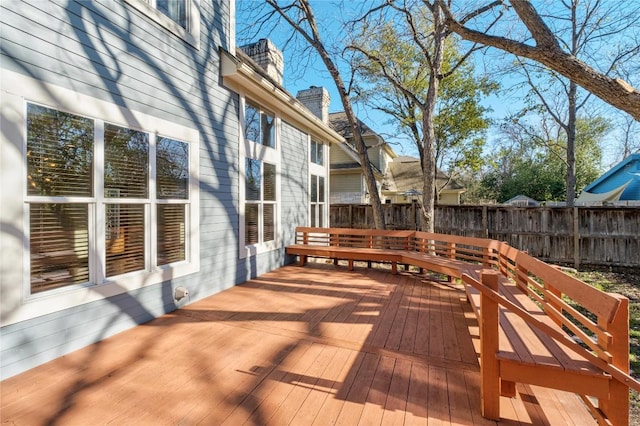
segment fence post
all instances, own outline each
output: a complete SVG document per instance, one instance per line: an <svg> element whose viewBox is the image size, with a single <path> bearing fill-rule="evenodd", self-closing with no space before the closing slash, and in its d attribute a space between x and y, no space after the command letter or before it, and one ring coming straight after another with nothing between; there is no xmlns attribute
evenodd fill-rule
<svg viewBox="0 0 640 426"><path fill-rule="evenodd" d="M348 209L348 214L349 228L353 228L353 204L349 204Z"/></svg>
<svg viewBox="0 0 640 426"><path fill-rule="evenodd" d="M574 258L574 265L575 269L579 269L580 263L580 246L579 223L579 214L578 207L573 207L573 222Z"/></svg>
<svg viewBox="0 0 640 426"><path fill-rule="evenodd" d="M483 235L484 233L483 238L488 238L489 236L488 221L488 209L487 205L483 205L482 208L482 219Z"/></svg>

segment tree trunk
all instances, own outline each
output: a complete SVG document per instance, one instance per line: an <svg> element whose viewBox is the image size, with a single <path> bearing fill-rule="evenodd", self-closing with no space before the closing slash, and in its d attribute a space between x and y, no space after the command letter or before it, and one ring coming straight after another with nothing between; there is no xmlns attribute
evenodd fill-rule
<svg viewBox="0 0 640 426"><path fill-rule="evenodd" d="M362 170L369 194L374 218L374 224L377 229L385 229L385 221L377 186L367 152L367 148L362 138L346 87L340 73L321 40L314 14L308 0L300 0L299 6L312 33L310 33L300 25L299 21L294 20L288 16L284 8L275 0L267 0L267 3L299 33L303 36L319 55L333 79L339 94L353 135L354 143L361 165Z"/></svg>
<svg viewBox="0 0 640 426"><path fill-rule="evenodd" d="M349 100L343 100L343 106L352 131L355 146L359 159L361 163L361 167L369 195L369 199L372 206L372 212L376 229L386 229L384 214L380 197L378 192L378 188L368 155L366 146L362 138L360 130L358 127L357 120L353 111ZM348 98L345 91L339 90L341 98Z"/></svg>
<svg viewBox="0 0 640 426"><path fill-rule="evenodd" d="M436 189L435 132L434 123L435 109L438 93L444 54L444 44L447 34L440 8L436 2L433 9L434 27L434 49L430 68L429 86L426 99L425 106L423 110L423 141L422 170L424 178L423 191L423 223L422 229L427 232L434 232L435 223L434 205L435 207Z"/></svg>
<svg viewBox="0 0 640 426"><path fill-rule="evenodd" d="M566 175L566 204L569 208L573 206L576 195L576 149L575 145L576 141L576 131L577 109L576 103L577 99L577 86L572 80L569 84L569 105L567 129L567 139L566 162L567 166Z"/></svg>

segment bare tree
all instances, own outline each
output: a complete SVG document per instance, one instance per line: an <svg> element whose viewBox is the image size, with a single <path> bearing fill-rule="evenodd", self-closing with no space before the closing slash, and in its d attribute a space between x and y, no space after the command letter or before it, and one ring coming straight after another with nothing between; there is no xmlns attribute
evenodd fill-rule
<svg viewBox="0 0 640 426"><path fill-rule="evenodd" d="M400 111L389 111L391 115L403 121L418 148L424 180L423 184L422 209L423 217L422 228L431 233L434 229L434 207L437 195L436 185L437 151L438 144L436 140L437 133L436 124L438 115L436 108L443 80L455 74L474 51L482 47L472 46L469 50L446 59L445 48L452 49L452 43L448 39L451 33L446 26L445 17L438 2L425 0L387 0L363 15L357 22L365 30L348 48L357 52L363 57L365 63L362 67L368 75L376 74L392 87L393 96L400 108L408 112L401 118L397 116ZM416 57L419 64L412 71L413 62L409 57ZM386 32L392 46L384 46L389 40L383 40ZM393 37L398 37L398 46L394 46ZM379 33L380 37L370 36L366 33ZM405 50L401 42L408 43Z"/></svg>
<svg viewBox="0 0 640 426"><path fill-rule="evenodd" d="M550 4L545 12L547 21L562 48L576 58L582 58L600 67L600 71L607 75L619 68L629 60L637 58L640 51L640 45L626 42L611 43L610 39L615 33L621 41L620 34L626 31L633 30L638 10L629 10L618 5L606 7L606 3L601 0L568 0ZM568 206L573 205L578 188L576 177L576 124L582 110L591 105L591 93L580 89L576 83L534 61L518 58L516 61L529 89L527 97L531 103L541 107L542 113L549 116L565 134L566 145L563 149L565 153L564 157L566 189L565 199Z"/></svg>
<svg viewBox="0 0 640 426"><path fill-rule="evenodd" d="M276 0L266 0L266 4L279 16L317 52L336 85L353 138L355 148L357 152L372 206L374 222L377 229L385 229L385 220L377 185L360 128L351 103L350 93L339 69L325 45L318 26L314 12L308 0L295 0L285 4L281 4ZM272 16L265 16L266 20Z"/></svg>
<svg viewBox="0 0 640 426"><path fill-rule="evenodd" d="M509 5L515 12L519 20L527 29L536 45L532 45L523 41L492 34L467 26L469 14L458 20L449 7L449 1L441 0L435 0L441 7L446 17L446 23L449 29L464 39L472 42L494 47L521 57L533 60L555 71L615 107L628 113L636 119L640 121L640 92L623 79L610 77L577 58L564 48L529 0L501 0L500 3L505 6Z"/></svg>
<svg viewBox="0 0 640 426"><path fill-rule="evenodd" d="M624 122L622 126L621 149L621 154L622 160L635 152L640 152L640 127L638 121L635 121L629 117L625 117Z"/></svg>

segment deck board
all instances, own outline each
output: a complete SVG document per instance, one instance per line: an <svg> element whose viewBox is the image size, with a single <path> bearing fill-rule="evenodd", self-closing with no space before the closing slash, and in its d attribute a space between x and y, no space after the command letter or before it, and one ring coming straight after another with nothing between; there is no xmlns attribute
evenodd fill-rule
<svg viewBox="0 0 640 426"><path fill-rule="evenodd" d="M66 424L111 424L126 425L219 424L324 425L329 424L396 425L497 425L481 416L480 405L477 322L460 288L407 273L392 274L386 270L357 268L352 273L343 266L311 263L306 267L287 266L70 354L0 383L0 407L2 423L22 425ZM518 397L501 399L501 424L596 424L576 395L518 384Z"/></svg>

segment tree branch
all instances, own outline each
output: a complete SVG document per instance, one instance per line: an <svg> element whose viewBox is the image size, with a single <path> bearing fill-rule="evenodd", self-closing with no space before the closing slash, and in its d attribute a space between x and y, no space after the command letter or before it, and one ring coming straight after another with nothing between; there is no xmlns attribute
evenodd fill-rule
<svg viewBox="0 0 640 426"><path fill-rule="evenodd" d="M547 39L548 34L544 29L535 27L536 22L542 22L539 16L535 18L532 14L538 15L532 7L523 4L524 0L512 0L513 9L519 10L518 15L526 17L529 31L535 31L534 36L539 45L534 47L514 40L488 34L468 28L457 21L444 0L436 0L440 5L445 15L447 24L451 30L466 40L494 47L515 55L530 59L538 62L561 74L613 106L628 113L640 122L640 92L622 79L613 79L597 71L568 53L561 50L556 42L552 43Z"/></svg>

